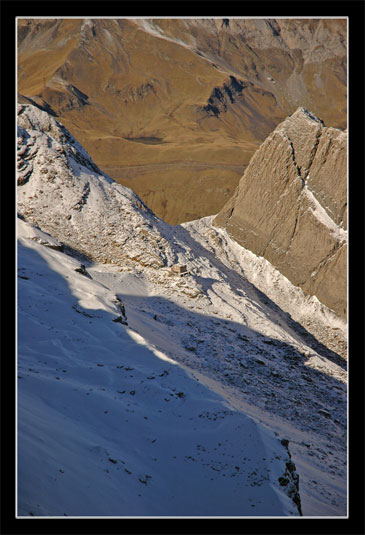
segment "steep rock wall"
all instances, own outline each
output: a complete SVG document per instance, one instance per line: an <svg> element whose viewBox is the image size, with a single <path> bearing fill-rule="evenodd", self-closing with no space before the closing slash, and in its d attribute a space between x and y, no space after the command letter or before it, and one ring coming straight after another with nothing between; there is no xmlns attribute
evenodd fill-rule
<svg viewBox="0 0 365 535"><path fill-rule="evenodd" d="M346 315L347 301L347 132L332 128L326 128L321 120L304 108L300 108L277 127L253 156L234 195L212 222L216 225L224 227L236 241L256 254L264 257L280 270L290 281L311 295L316 295L318 299L342 317Z"/></svg>

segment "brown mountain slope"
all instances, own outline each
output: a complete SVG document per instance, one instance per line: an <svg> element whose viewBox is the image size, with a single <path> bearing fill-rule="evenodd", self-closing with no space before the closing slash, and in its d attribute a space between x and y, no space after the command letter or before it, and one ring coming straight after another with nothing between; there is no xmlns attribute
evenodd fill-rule
<svg viewBox="0 0 365 535"><path fill-rule="evenodd" d="M245 172L234 195L213 221L215 225L224 227L235 240L258 255L263 256L275 266L293 283L311 295L316 295L318 299L342 317L346 316L347 304L347 132L325 126L321 120L303 108L300 108L277 127L255 154Z"/></svg>
<svg viewBox="0 0 365 535"><path fill-rule="evenodd" d="M134 189L155 212L171 224L218 212L232 194L253 153L280 121L300 105L309 107L330 125L342 128L346 127L346 20L334 20L152 19L41 19L18 19L18 90L24 103L27 99L56 114L61 122L78 138L101 168L116 180Z"/></svg>

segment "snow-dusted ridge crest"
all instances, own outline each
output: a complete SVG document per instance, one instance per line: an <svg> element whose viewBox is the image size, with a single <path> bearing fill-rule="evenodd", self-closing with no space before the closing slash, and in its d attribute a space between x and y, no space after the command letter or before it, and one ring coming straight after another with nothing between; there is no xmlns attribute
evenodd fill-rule
<svg viewBox="0 0 365 535"><path fill-rule="evenodd" d="M103 262L123 262L126 258L150 265L162 266L175 258L174 253L160 232L161 222L132 190L116 183L97 168L86 151L57 120L46 113L30 105L19 105L18 110L18 209L31 222L35 222L69 247L85 252L92 259Z"/></svg>
<svg viewBox="0 0 365 535"><path fill-rule="evenodd" d="M298 514L293 474L300 474L300 495L303 515L342 516L346 511L346 363L337 355L345 350L346 326L316 300L307 298L267 263L235 243L223 230L212 227L211 217L172 228L156 217L132 191L112 181L96 167L87 153L54 118L30 105L19 106L18 168L19 256L19 366L20 423L23 448L20 453L19 514L47 516L96 514L107 515L206 515L261 516ZM58 483L49 483L76 469L74 478L64 478L62 484L86 494L76 509L67 498ZM32 495L33 467L42 466L41 459L47 459L40 471L50 497ZM170 266L176 262L186 264L191 274L182 278L170 275ZM217 501L204 502L202 491L188 498L192 480ZM45 429L52 428L59 439L58 457L50 454L53 444ZM77 270L80 261L73 252L83 252L88 278ZM116 321L121 314L120 301L125 305L128 327ZM183 433L181 448L167 455L176 437ZM181 484L181 492L171 493L173 473ZM96 493L84 486L84 478L102 490ZM39 387L50 407L50 411L38 397ZM75 429L82 427L82 440L76 441ZM250 428L253 442L241 439ZM34 435L45 441L43 446L34 445ZM64 406L53 398L56 386ZM114 496L110 506L100 496ZM57 457L68 467L57 467ZM214 451L227 441L226 449ZM189 483L182 477L188 469ZM162 383L169 377L169 389ZM237 438L231 431L240 428Z"/></svg>

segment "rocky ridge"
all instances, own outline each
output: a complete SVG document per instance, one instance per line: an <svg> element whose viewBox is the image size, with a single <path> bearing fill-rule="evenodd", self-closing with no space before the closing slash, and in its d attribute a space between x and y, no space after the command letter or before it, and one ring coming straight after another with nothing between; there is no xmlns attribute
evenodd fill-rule
<svg viewBox="0 0 365 535"><path fill-rule="evenodd" d="M347 131L325 127L323 122L305 108L299 108L294 114L281 123L265 141L252 158L234 195L213 221L214 225L224 227L235 240L246 248L267 259L285 275L294 285L299 286L308 294L313 295L339 315L345 318L347 310Z"/></svg>
<svg viewBox="0 0 365 535"><path fill-rule="evenodd" d="M205 272L210 278L214 272L218 281L223 264L231 273L232 268L246 278L252 259L249 254L233 253L234 245L210 224L210 218L181 226L170 226L154 215L138 196L129 189L113 181L95 165L88 154L72 135L53 117L31 105L18 105L18 212L26 221L43 229L61 242L65 248L98 262L126 267L131 270L144 269L145 275L157 284L166 285L169 268L176 263L187 264L189 270L197 274ZM281 282L280 286L286 296L281 300L275 292L271 295L270 288L259 275L267 270L259 265L249 272L250 279L296 320L334 351L346 357L346 335L326 327L328 318L322 322L310 321L311 314L299 312L303 309L302 298L294 299L294 294L287 295ZM173 281L171 293L176 292L208 302L207 285L199 275L188 280L183 277ZM193 252L199 244L199 258ZM288 300L296 305L285 308ZM314 301L312 305L320 313L320 308Z"/></svg>
<svg viewBox="0 0 365 535"><path fill-rule="evenodd" d="M155 347L157 351L176 361L219 392L235 407L254 418L267 423L281 436L288 436L292 444L290 451L301 476L301 494L304 498L304 515L312 492L316 492L325 510L343 510L345 503L343 484L345 475L346 393L346 363L340 356L338 337L345 342L347 326L316 299L307 297L262 258L257 257L234 242L223 229L211 227L211 217L172 228L156 217L132 191L114 182L100 171L82 147L55 118L29 105L18 107L18 167L19 171L18 210L21 217L31 229L21 224L22 235L43 245L67 252L82 261L90 278L83 277L85 268L75 268L83 282L94 281L98 288L107 288L114 313L121 314L114 301L117 294L122 295L129 327ZM295 479L289 464L279 483L296 501ZM183 278L170 276L169 266L177 262L187 264L190 274ZM302 463L307 458L315 469L326 473L317 485ZM327 474L342 487L331 499L326 495ZM34 275L20 265L19 278L27 280ZM77 305L70 314L93 314ZM313 321L311 329L303 326L305 315ZM83 303L93 296L88 292ZM48 238L40 229L53 235Z"/></svg>
<svg viewBox="0 0 365 535"><path fill-rule="evenodd" d="M20 189L18 195L18 211L30 222L43 228L67 247L83 252L92 259L101 262L120 262L132 260L143 265L161 267L174 260L176 255L160 232L161 222L141 200L131 190L116 183L102 172L93 162L88 154L72 135L54 118L31 105L18 105L18 185Z"/></svg>

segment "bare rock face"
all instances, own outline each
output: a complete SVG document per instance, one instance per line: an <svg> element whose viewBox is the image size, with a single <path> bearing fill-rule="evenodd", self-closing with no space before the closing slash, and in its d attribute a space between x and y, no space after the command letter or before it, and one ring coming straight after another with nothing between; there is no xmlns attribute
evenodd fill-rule
<svg viewBox="0 0 365 535"><path fill-rule="evenodd" d="M343 318L347 310L347 131L325 127L322 121L306 109L300 108L279 125L265 141L252 158L233 196L213 221L215 225L225 227L231 236L239 243L256 254L264 257L276 267L294 284L301 287L308 294L313 295Z"/></svg>

